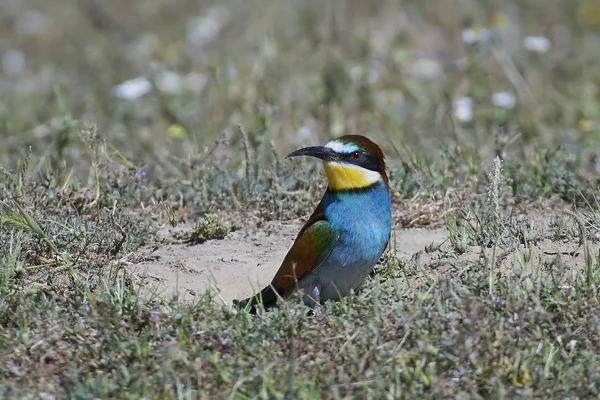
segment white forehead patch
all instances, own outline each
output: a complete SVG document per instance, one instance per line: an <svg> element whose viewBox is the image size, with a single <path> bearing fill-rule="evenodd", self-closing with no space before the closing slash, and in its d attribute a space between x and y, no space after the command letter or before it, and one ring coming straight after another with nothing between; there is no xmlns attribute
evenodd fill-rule
<svg viewBox="0 0 600 400"><path fill-rule="evenodd" d="M330 142L325 145L325 146L331 149L337 153L340 153L349 154L355 151L359 150L359 149L356 145L349 143L343 143L335 140Z"/></svg>

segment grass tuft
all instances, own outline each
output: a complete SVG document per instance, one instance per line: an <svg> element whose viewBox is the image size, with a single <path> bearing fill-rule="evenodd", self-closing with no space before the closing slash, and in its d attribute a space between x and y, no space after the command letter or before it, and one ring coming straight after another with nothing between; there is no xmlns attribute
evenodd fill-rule
<svg viewBox="0 0 600 400"><path fill-rule="evenodd" d="M208 214L199 222L194 226L192 230L188 232L178 233L174 234L175 239L184 241L185 243L192 244L200 244L208 240L216 240L223 239L228 233L239 229L239 227L232 225L227 225L224 223L215 215Z"/></svg>

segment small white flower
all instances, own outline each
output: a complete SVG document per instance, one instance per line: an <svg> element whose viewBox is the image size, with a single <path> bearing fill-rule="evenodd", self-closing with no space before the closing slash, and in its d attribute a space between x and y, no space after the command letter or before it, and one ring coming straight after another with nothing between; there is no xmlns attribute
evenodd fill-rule
<svg viewBox="0 0 600 400"><path fill-rule="evenodd" d="M560 345L561 343L562 345L562 336L560 335L559 336L558 335L556 339Z"/></svg>
<svg viewBox="0 0 600 400"><path fill-rule="evenodd" d="M158 73L156 77L156 85L158 89L162 92L170 94L178 93L181 89L182 85L182 81L180 76L174 72L167 70L163 70Z"/></svg>
<svg viewBox="0 0 600 400"><path fill-rule="evenodd" d="M297 133L300 139L307 139L311 137L312 132L311 132L310 128L304 126L300 128Z"/></svg>
<svg viewBox="0 0 600 400"><path fill-rule="evenodd" d="M225 9L214 7L205 16L190 18L187 22L187 41L194 46L203 47L216 39L229 19L229 12Z"/></svg>
<svg viewBox="0 0 600 400"><path fill-rule="evenodd" d="M462 39L464 43L469 44L473 44L479 42L485 42L489 40L491 35L490 30L485 28L478 29L472 28L467 28L462 31Z"/></svg>
<svg viewBox="0 0 600 400"><path fill-rule="evenodd" d="M477 36L475 30L471 28L468 28L462 31L462 41L468 44L472 44L476 42L477 40Z"/></svg>
<svg viewBox="0 0 600 400"><path fill-rule="evenodd" d="M529 36L523 39L523 44L526 49L534 52L543 53L547 52L551 48L551 44L550 40L546 37L542 36Z"/></svg>
<svg viewBox="0 0 600 400"><path fill-rule="evenodd" d="M573 351L577 343L577 341L573 339L569 341L568 346L571 352Z"/></svg>
<svg viewBox="0 0 600 400"><path fill-rule="evenodd" d="M456 100L454 103L454 117L460 121L467 122L472 120L473 116L473 101L471 97L467 97Z"/></svg>
<svg viewBox="0 0 600 400"><path fill-rule="evenodd" d="M499 92L493 94L491 100L494 106L505 108L508 109L512 109L515 105L516 101L514 95L508 92Z"/></svg>
<svg viewBox="0 0 600 400"><path fill-rule="evenodd" d="M141 97L150 92L152 88L151 82L146 78L140 76L124 82L112 88L112 93L115 97L129 100L133 100Z"/></svg>

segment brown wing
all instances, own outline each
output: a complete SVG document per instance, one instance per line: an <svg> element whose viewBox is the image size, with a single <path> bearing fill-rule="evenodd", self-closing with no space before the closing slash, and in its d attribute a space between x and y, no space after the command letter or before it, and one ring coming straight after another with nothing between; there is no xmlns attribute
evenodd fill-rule
<svg viewBox="0 0 600 400"><path fill-rule="evenodd" d="M328 256L339 238L339 232L332 228L324 215L322 199L315 211L301 229L270 285L266 287L258 294L242 301L234 301L238 306L245 307L249 302L251 306L250 311L255 312L255 306L260 302L267 308L276 305L277 296L288 297L293 291L296 281L313 269L319 266Z"/></svg>
<svg viewBox="0 0 600 400"><path fill-rule="evenodd" d="M301 278L307 273L321 264L327 257L333 248L339 237L339 232L334 229L329 223L326 218L323 211L323 201L322 199L315 211L301 229L294 243L284 259L271 284L278 292L286 296L297 280Z"/></svg>

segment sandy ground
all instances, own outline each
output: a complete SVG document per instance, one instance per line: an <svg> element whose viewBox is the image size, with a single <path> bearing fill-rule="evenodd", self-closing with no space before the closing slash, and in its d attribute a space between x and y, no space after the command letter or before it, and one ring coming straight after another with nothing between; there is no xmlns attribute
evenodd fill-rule
<svg viewBox="0 0 600 400"><path fill-rule="evenodd" d="M260 227L250 226L228 234L223 240L212 240L196 245L174 243L165 245L153 250L146 250L130 270L140 278L139 283L153 292L166 296L177 294L182 301L195 301L212 285L218 290L221 297L227 303L250 296L268 284L274 276L302 225L301 220L289 223L273 222L260 223ZM495 256L495 264L502 275L517 275L522 277L537 273L540 266L547 268L557 268L557 272L568 274L575 278L585 266L585 252L578 239L566 237L561 240L552 241L547 238L530 246L519 245L508 251L470 246L464 254L457 255L447 251L450 246L447 228L420 228L394 229L392 237L399 258L408 261L420 252L418 259L429 277L435 279L452 277L467 265L483 258L488 262ZM555 217L562 215L562 209L545 207L542 212L531 213L526 217L544 231L548 232ZM171 243L174 231L190 231L194 225L184 224L174 229L162 229L157 233ZM410 284L418 283L423 277L415 276ZM440 247L428 254L424 251L428 245L430 249ZM564 221L560 225L566 227L574 222Z"/></svg>
<svg viewBox="0 0 600 400"><path fill-rule="evenodd" d="M230 233L222 240L212 240L198 245L172 244L159 248L155 251L145 254L144 261L133 266L135 272L142 280L144 285L155 289L162 295L177 294L181 300L192 300L203 294L212 283L220 290L221 297L227 302L249 296L269 283L275 274L301 226L299 223L289 225L275 224L263 229L245 229ZM433 243L439 244L447 239L447 229L432 229L414 228L394 231L394 235L399 257L410 257ZM172 232L164 230L158 233L163 236L168 236ZM184 230L192 228L183 226L177 228Z"/></svg>

